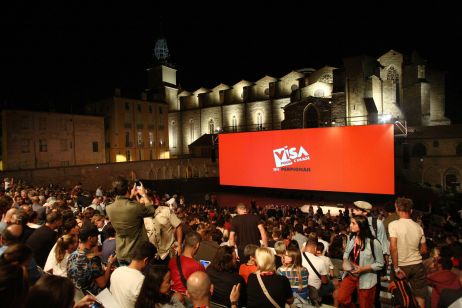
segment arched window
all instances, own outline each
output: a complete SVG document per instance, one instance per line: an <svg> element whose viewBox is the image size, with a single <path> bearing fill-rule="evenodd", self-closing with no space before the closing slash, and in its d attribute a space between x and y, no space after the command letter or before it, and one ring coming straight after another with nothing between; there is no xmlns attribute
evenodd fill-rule
<svg viewBox="0 0 462 308"><path fill-rule="evenodd" d="M237 120L235 115L233 115L232 120L232 131L235 132L237 131Z"/></svg>
<svg viewBox="0 0 462 308"><path fill-rule="evenodd" d="M421 143L416 143L418 144L413 145L412 150L412 156L415 157L421 158L427 156L426 149L425 145Z"/></svg>
<svg viewBox="0 0 462 308"><path fill-rule="evenodd" d="M307 104L309 105L305 108L303 116L304 120L304 128L312 128L319 127L319 116L318 112L316 108L313 104Z"/></svg>
<svg viewBox="0 0 462 308"><path fill-rule="evenodd" d="M190 119L189 127L190 133L190 142L191 144L194 140L194 120L192 119Z"/></svg>
<svg viewBox="0 0 462 308"><path fill-rule="evenodd" d="M459 143L456 148L456 155L458 156L462 156L462 143Z"/></svg>
<svg viewBox="0 0 462 308"><path fill-rule="evenodd" d="M262 115L259 111L257 114L257 130L262 130L263 128Z"/></svg>
<svg viewBox="0 0 462 308"><path fill-rule="evenodd" d="M209 132L210 134L214 134L215 130L214 127L214 123L213 119L210 119L209 124Z"/></svg>
<svg viewBox="0 0 462 308"><path fill-rule="evenodd" d="M448 168L444 174L445 190L449 192L456 192L460 191L460 182L461 178L460 176L460 172L454 168Z"/></svg>
<svg viewBox="0 0 462 308"><path fill-rule="evenodd" d="M172 144L172 148L176 148L177 146L177 142L176 138L177 134L176 129L176 123L177 122L173 121L171 123L171 136Z"/></svg>

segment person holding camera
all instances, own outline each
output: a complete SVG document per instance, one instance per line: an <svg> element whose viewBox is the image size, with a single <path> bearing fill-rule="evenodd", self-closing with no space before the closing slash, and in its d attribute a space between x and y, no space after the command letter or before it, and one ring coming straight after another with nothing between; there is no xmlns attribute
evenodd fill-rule
<svg viewBox="0 0 462 308"><path fill-rule="evenodd" d="M148 238L143 219L145 217L154 216L155 209L149 197L145 188L140 181L139 189L135 184L131 190L129 188L128 180L119 176L113 181L112 186L116 196L115 201L106 207L107 214L116 232L116 253L120 264L125 265L130 264L130 255L138 247L144 243L148 242ZM139 194L146 202L144 205L130 199Z"/></svg>

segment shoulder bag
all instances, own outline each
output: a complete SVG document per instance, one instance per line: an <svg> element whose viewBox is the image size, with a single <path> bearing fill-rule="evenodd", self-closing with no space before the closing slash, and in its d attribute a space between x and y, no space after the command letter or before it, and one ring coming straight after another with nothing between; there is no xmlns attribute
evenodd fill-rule
<svg viewBox="0 0 462 308"><path fill-rule="evenodd" d="M271 296L267 290L263 282L259 270L256 274L258 281L263 292L267 298L272 304L275 308L281 308L278 304Z"/></svg>

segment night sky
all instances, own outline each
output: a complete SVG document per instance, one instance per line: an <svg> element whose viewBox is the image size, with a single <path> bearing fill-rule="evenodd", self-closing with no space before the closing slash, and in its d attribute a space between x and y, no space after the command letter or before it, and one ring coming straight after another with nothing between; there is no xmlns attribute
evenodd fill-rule
<svg viewBox="0 0 462 308"><path fill-rule="evenodd" d="M186 90L193 91L202 86L212 88L222 82L231 85L243 79L255 81L266 75L281 77L292 70L307 67L319 68L325 65L340 66L343 56L366 54L377 57L391 49L405 53L417 50L427 59L430 65L447 71L446 115L456 123L462 123L462 105L460 49L455 48L462 43L462 23L456 9L440 2L439 6L422 3L411 10L403 8L403 4L386 2L367 2L365 7L356 4L353 8L326 1L313 5L313 1L217 1L204 4L174 1L152 1L140 4L120 5L98 1L63 1L46 7L34 1L5 1L0 6L0 105L4 108L23 108L64 112L82 112L85 103L112 95L114 88L118 87L127 93L137 93L145 88L145 69L150 66L155 41L161 34L166 37L173 61L178 70L177 81ZM373 28L377 35L370 34Z"/></svg>

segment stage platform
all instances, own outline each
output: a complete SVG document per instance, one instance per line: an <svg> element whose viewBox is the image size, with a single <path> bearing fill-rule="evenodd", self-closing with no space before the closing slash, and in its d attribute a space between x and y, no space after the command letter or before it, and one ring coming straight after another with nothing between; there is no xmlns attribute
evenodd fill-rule
<svg viewBox="0 0 462 308"><path fill-rule="evenodd" d="M315 213L320 205L325 215L329 209L332 216L337 216L340 210L344 210L345 206L351 207L352 203L319 202L299 199L294 199L271 197L263 196L259 195L226 193L216 193L218 204L222 207L235 207L239 203L243 203L249 207L252 200L255 202L258 208L262 208L266 206L285 206L302 208L302 210L307 210L310 205L312 206Z"/></svg>

